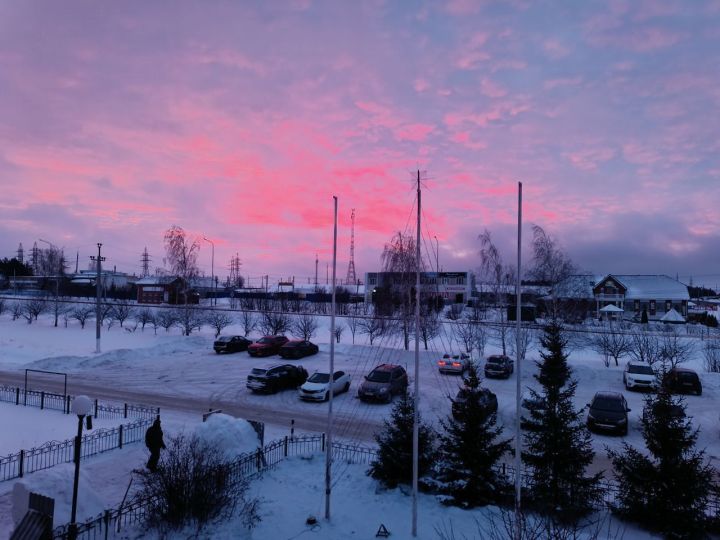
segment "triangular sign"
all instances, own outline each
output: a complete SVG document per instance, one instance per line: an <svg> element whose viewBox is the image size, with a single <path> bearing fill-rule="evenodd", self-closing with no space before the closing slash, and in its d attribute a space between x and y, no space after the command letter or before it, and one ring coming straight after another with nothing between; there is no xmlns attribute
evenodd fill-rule
<svg viewBox="0 0 720 540"><path fill-rule="evenodd" d="M376 537L389 537L390 533L384 525L385 524L381 524L376 534Z"/></svg>

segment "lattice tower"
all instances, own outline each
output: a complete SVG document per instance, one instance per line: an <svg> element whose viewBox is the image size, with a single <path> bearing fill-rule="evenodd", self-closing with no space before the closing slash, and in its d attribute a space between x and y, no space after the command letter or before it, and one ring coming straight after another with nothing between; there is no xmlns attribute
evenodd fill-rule
<svg viewBox="0 0 720 540"><path fill-rule="evenodd" d="M141 257L142 269L142 277L148 277L150 274L150 262L151 258L148 252L146 246Z"/></svg>
<svg viewBox="0 0 720 540"><path fill-rule="evenodd" d="M24 263L24 251L22 243L20 243L17 252L17 259L20 264Z"/></svg>
<svg viewBox="0 0 720 540"><path fill-rule="evenodd" d="M346 282L347 285L355 284L357 281L355 269L354 256L354 231L355 215L355 211L356 210L352 209L351 216L351 231L350 254L350 258L347 271Z"/></svg>

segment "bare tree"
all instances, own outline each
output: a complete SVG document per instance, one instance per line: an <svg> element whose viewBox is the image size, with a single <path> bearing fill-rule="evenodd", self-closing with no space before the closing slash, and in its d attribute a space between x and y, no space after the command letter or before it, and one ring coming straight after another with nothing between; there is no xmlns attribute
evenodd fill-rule
<svg viewBox="0 0 720 540"><path fill-rule="evenodd" d="M356 313L357 312L353 309L346 318L347 326L351 333L352 337L352 344L355 344L355 339L356 333L359 327L360 320Z"/></svg>
<svg viewBox="0 0 720 540"><path fill-rule="evenodd" d="M619 365L619 359L630 354L633 347L633 342L630 336L629 336L620 329L610 324L605 331L600 331L591 335L588 341L591 348L599 354L603 355L605 366L609 368L610 358L614 359L616 367Z"/></svg>
<svg viewBox="0 0 720 540"><path fill-rule="evenodd" d="M506 322L506 310L508 302L508 291L510 290L515 279L516 271L512 265L505 265L499 251L492 240L490 231L486 230L479 237L481 245L480 255L481 259L480 274L489 285L492 291L494 307L499 311L499 319L501 323Z"/></svg>
<svg viewBox="0 0 720 540"><path fill-rule="evenodd" d="M23 304L17 301L10 304L9 308L13 321L14 321L21 317L23 313Z"/></svg>
<svg viewBox="0 0 720 540"><path fill-rule="evenodd" d="M240 319L240 324L243 328L244 336L246 337L256 329L258 321L254 313L246 310L241 312Z"/></svg>
<svg viewBox="0 0 720 540"><path fill-rule="evenodd" d="M469 354L475 349L477 342L478 324L466 319L462 319L455 322L452 326L454 335L459 346Z"/></svg>
<svg viewBox="0 0 720 540"><path fill-rule="evenodd" d="M157 324L158 327L164 328L166 332L170 332L168 330L178 323L177 315L175 311L168 309L160 309L155 315L153 322Z"/></svg>
<svg viewBox="0 0 720 540"><path fill-rule="evenodd" d="M635 330L630 334L631 346L628 354L637 362L644 362L652 365L661 360L661 348L657 336L641 330Z"/></svg>
<svg viewBox="0 0 720 540"><path fill-rule="evenodd" d="M361 332L367 335L371 346L372 346L376 338L383 336L389 329L390 325L387 319L374 315L360 319L358 325Z"/></svg>
<svg viewBox="0 0 720 540"><path fill-rule="evenodd" d="M437 313L431 309L424 309L421 314L420 321L420 326L419 330L420 334L420 338L423 342L425 350L428 350L428 342L438 336L440 331L440 323L437 316Z"/></svg>
<svg viewBox="0 0 720 540"><path fill-rule="evenodd" d="M119 322L121 329L124 323L128 318L132 317L134 312L134 308L129 304L120 302L111 304L110 311L110 316Z"/></svg>
<svg viewBox="0 0 720 540"><path fill-rule="evenodd" d="M259 327L262 333L268 335L281 335L286 333L290 327L290 318L286 313L269 311L262 313L260 322L259 323Z"/></svg>
<svg viewBox="0 0 720 540"><path fill-rule="evenodd" d="M668 364L671 369L680 364L684 363L691 359L695 351L695 347L692 340L682 337L671 327L672 331L665 333L662 338L660 345L660 356L663 362Z"/></svg>
<svg viewBox="0 0 720 540"><path fill-rule="evenodd" d="M58 325L58 321L60 317L65 315L68 311L69 307L64 304L60 302L58 296L54 296L54 301L52 305L51 312L54 318L54 326L57 327Z"/></svg>
<svg viewBox="0 0 720 540"><path fill-rule="evenodd" d="M86 322L94 317L95 313L95 308L89 305L85 304L80 305L76 306L71 310L70 316L81 324L81 329L84 329Z"/></svg>
<svg viewBox="0 0 720 540"><path fill-rule="evenodd" d="M526 325L521 325L520 330L520 334L519 344L520 348L518 352L517 328L515 327L510 328L509 333L509 352L511 357L515 358L516 363L526 358L526 353L535 341L536 335L536 331Z"/></svg>
<svg viewBox="0 0 720 540"><path fill-rule="evenodd" d="M215 329L215 339L219 336L223 329L233 324L234 322L233 318L228 314L222 311L210 310L205 315L205 323Z"/></svg>
<svg viewBox="0 0 720 540"><path fill-rule="evenodd" d="M713 373L720 373L720 343L710 340L706 340L703 344L702 354L703 354L706 371Z"/></svg>
<svg viewBox="0 0 720 540"><path fill-rule="evenodd" d="M173 224L165 233L164 238L166 254L165 262L169 265L171 272L181 278L183 282L183 289L184 301L187 302L187 296L191 280L195 279L199 274L199 269L197 263L197 259L200 248L200 244L197 239L190 241L187 237L183 228Z"/></svg>
<svg viewBox="0 0 720 540"><path fill-rule="evenodd" d="M202 310L196 306L192 305L185 305L174 310L178 326L182 329L183 335L188 336L195 330L201 330L204 320Z"/></svg>
<svg viewBox="0 0 720 540"><path fill-rule="evenodd" d="M542 227L534 224L532 241L533 257L532 265L529 274L532 278L550 287L550 318L555 319L560 318L559 291L558 285L570 279L577 271L571 260L559 246L557 240L546 233Z"/></svg>
<svg viewBox="0 0 720 540"><path fill-rule="evenodd" d="M135 315L135 319L140 325L143 332L146 325L152 322L154 318L154 314L152 310L148 307L144 307L138 311Z"/></svg>
<svg viewBox="0 0 720 540"><path fill-rule="evenodd" d="M334 335L337 343L340 343L342 334L344 333L345 327L346 326L341 323L337 324L336 324L334 331Z"/></svg>
<svg viewBox="0 0 720 540"><path fill-rule="evenodd" d="M506 323L497 323L493 328L494 337L499 346L501 347L503 356L507 354L508 343L511 326Z"/></svg>
<svg viewBox="0 0 720 540"><path fill-rule="evenodd" d="M40 314L44 313L47 309L47 304L44 299L36 298L31 299L27 300L23 303L22 315L27 321L30 325L34 319L36 322Z"/></svg>
<svg viewBox="0 0 720 540"><path fill-rule="evenodd" d="M318 329L318 321L316 317L309 313L303 313L296 316L292 322L291 327L293 333L298 337L304 340L309 340L314 336Z"/></svg>

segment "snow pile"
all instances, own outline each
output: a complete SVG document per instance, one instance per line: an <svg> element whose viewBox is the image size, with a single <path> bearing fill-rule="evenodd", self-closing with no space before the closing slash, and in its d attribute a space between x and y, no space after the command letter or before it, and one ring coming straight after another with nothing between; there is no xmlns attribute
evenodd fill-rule
<svg viewBox="0 0 720 540"><path fill-rule="evenodd" d="M219 413L208 417L207 421L197 426L194 433L208 445L221 451L228 461L236 459L238 455L256 451L260 445L259 439L254 429L248 421Z"/></svg>
<svg viewBox="0 0 720 540"><path fill-rule="evenodd" d="M46 470L41 474L29 475L14 483L12 494L12 516L16 526L22 518L27 510L29 493L34 492L54 499L54 513L53 522L55 526L70 522L74 476L74 464L62 464ZM105 508L105 504L97 492L92 488L88 479L81 466L78 490L77 517L77 522L83 522L103 512Z"/></svg>

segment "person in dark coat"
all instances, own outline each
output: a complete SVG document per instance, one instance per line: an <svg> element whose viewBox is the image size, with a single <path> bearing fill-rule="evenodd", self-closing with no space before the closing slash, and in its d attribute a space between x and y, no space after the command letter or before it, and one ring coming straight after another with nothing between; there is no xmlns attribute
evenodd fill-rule
<svg viewBox="0 0 720 540"><path fill-rule="evenodd" d="M156 419L146 432L145 437L145 443L150 452L150 457L147 463L147 468L154 473L157 469L161 449L166 448L163 438L163 434L160 423L160 419L158 416Z"/></svg>

